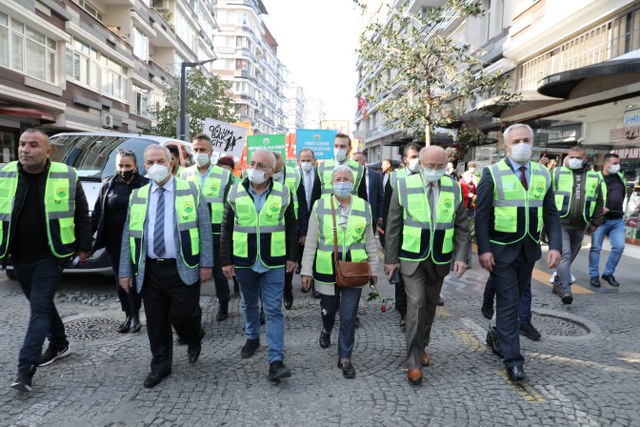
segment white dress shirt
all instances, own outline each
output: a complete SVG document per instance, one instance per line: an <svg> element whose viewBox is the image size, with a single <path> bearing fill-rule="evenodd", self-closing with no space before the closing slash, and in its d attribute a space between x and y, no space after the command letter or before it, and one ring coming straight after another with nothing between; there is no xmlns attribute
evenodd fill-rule
<svg viewBox="0 0 640 427"><path fill-rule="evenodd" d="M164 201L165 205L164 218L164 230L165 252L162 258L177 258L176 249L176 244L174 238L174 225L175 209L174 205L175 195L174 197L175 182L172 176L168 182L164 184ZM147 225L145 231L146 236L147 254L148 258L160 258L154 251L154 239L155 215L157 208L159 194L158 185L152 181L149 200L149 209L147 215Z"/></svg>

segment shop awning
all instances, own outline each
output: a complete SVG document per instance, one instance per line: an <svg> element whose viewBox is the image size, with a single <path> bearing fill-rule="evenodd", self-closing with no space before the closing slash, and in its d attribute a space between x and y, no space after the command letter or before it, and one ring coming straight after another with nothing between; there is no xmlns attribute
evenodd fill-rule
<svg viewBox="0 0 640 427"><path fill-rule="evenodd" d="M56 121L55 117L51 114L35 109L30 108L14 107L0 107L0 115L13 116L13 117L24 118L37 119L43 121L52 122Z"/></svg>
<svg viewBox="0 0 640 427"><path fill-rule="evenodd" d="M625 74L640 74L640 59L636 58L632 59L618 60L609 61L580 68L549 75L541 80L541 83L537 90L540 94L564 99L569 98L571 91L586 79L597 77L614 76Z"/></svg>

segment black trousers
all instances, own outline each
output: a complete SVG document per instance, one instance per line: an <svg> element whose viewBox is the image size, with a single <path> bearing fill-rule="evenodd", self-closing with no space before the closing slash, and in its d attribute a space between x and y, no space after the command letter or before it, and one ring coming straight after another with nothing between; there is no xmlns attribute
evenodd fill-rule
<svg viewBox="0 0 640 427"><path fill-rule="evenodd" d="M220 234L213 234L213 251L214 265L212 269L212 273L213 277L218 301L222 303L230 301L230 293L228 280L222 271L222 267L220 257L221 250L220 239Z"/></svg>
<svg viewBox="0 0 640 427"><path fill-rule="evenodd" d="M133 314L137 314L141 307L142 301L141 296L137 291L136 287L130 288L129 293L125 292L119 285L119 268L121 243L112 243L106 245L105 250L110 260L115 278L117 295L121 305L122 310L126 315L127 317Z"/></svg>
<svg viewBox="0 0 640 427"><path fill-rule="evenodd" d="M154 261L147 259L145 276L142 293L147 321L147 329L152 356L151 371L160 374L171 372L173 340L172 325L186 344L195 345L201 338L201 308L199 304L200 294L200 282L187 286L180 278L175 261L159 265Z"/></svg>

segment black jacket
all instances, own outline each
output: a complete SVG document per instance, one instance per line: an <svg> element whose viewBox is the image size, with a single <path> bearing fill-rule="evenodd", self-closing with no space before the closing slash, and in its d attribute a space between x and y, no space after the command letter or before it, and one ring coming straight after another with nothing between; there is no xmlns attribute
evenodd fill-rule
<svg viewBox="0 0 640 427"><path fill-rule="evenodd" d="M90 252L92 239L91 228L87 200L79 179L76 183L75 202L75 211L74 218L76 243L76 251ZM11 248L12 242L14 238L28 239L30 236L16 236L17 217L21 215L27 192L27 187L26 180L23 175L24 174L22 164L18 161L18 182L12 212L11 230L9 236L8 248ZM44 202L46 183L46 178L41 180L39 188L40 200L42 200L42 209L44 209ZM47 178L51 163L48 159L43 172ZM6 258L2 260L2 268L6 267Z"/></svg>
<svg viewBox="0 0 640 427"><path fill-rule="evenodd" d="M95 240L93 246L93 252L105 246L104 230L105 228L105 216L106 200L107 196L117 180L117 175L107 177L102 180L102 185L91 216L92 230L92 234L96 233ZM149 179L144 177L137 173L136 173L130 184L125 187L128 189L127 200L130 195L132 190L146 185L149 181ZM122 219L122 227L124 227L127 211L125 210Z"/></svg>
<svg viewBox="0 0 640 427"><path fill-rule="evenodd" d="M233 259L233 240L232 240L235 218L235 213L227 199L225 203L223 218L221 228L221 249L220 258L222 267L234 264ZM298 258L298 232L293 203L291 202L285 211L286 243L287 260L297 262ZM239 185L243 185L248 192L249 179L244 179ZM266 192L270 192L273 186L273 181L270 179L269 187ZM288 187L284 186L283 187L288 189ZM248 193L250 197L254 198Z"/></svg>

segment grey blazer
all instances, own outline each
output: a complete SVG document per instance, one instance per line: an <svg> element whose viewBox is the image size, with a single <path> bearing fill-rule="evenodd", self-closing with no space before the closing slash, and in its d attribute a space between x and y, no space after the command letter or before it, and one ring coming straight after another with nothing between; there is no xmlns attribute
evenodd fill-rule
<svg viewBox="0 0 640 427"><path fill-rule="evenodd" d="M173 224L174 222L174 241L176 244L176 253L178 254L177 265L179 274L183 282L187 285L195 284L199 279L199 266L200 267L213 267L213 247L211 225L211 217L204 197L200 195L200 199L197 209L197 225L199 229L200 245L200 263L198 267L190 268L183 263L180 258L180 237L178 231L177 220L174 209ZM130 206L129 208L123 233L119 271L120 278L133 277L133 266L129 243L129 226ZM136 286L139 293L142 289L145 273L147 244L143 233L141 261L136 279ZM189 182L191 191L193 192L195 198L198 196L199 190L193 182ZM147 205L147 215L145 219L144 229L146 233L147 222L149 213ZM174 200L176 193L174 190Z"/></svg>
<svg viewBox="0 0 640 427"><path fill-rule="evenodd" d="M404 275L412 275L416 270L420 262L416 261L399 260L398 254L399 254L401 235L403 227L403 209L399 204L397 191L398 185L392 192L390 208L388 213L386 234L385 237L385 264L395 264L400 263L400 272ZM454 231L454 241L455 261L460 261L464 262L466 259L469 241L469 222L466 210L462 201L455 214ZM450 271L450 264L436 265L436 270L439 276L445 276Z"/></svg>

